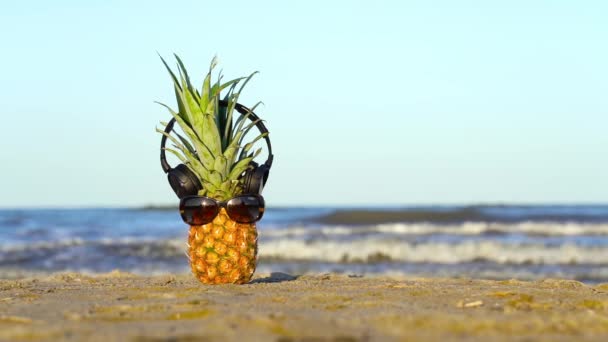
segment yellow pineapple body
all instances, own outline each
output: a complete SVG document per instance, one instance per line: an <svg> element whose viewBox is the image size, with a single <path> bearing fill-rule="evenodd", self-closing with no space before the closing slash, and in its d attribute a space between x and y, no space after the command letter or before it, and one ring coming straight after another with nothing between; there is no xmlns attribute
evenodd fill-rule
<svg viewBox="0 0 608 342"><path fill-rule="evenodd" d="M211 223L200 226L189 226L188 253L193 274L202 282L206 284L218 284L229 283L242 284L250 281L256 267L257 245L257 230L255 224L240 224L230 219L226 214L225 209L222 208L220 212Z"/></svg>

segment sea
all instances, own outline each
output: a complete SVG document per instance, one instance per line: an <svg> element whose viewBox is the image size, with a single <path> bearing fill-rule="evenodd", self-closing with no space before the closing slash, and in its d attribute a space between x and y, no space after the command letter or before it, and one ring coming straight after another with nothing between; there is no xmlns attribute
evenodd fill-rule
<svg viewBox="0 0 608 342"><path fill-rule="evenodd" d="M263 219L258 224L259 234L258 273L282 272L294 275L333 272L354 276L450 277L496 279L520 279L567 278L589 283L608 282L608 205L481 205L477 206L416 206L381 208L332 208L292 207L268 208ZM17 278L63 271L91 273L101 273L118 270L144 275L152 275L190 272L186 252L188 226L182 222L176 208L95 208L91 209L20 209L0 210L0 278Z"/></svg>

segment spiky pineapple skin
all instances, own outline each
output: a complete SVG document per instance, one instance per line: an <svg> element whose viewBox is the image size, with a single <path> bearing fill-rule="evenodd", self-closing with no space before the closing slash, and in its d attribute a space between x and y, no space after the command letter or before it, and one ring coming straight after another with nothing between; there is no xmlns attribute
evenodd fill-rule
<svg viewBox="0 0 608 342"><path fill-rule="evenodd" d="M257 230L255 224L240 224L230 219L223 208L211 223L200 226L189 226L188 252L192 271L196 278L205 284L224 284L228 283L239 284L249 283L255 271L257 252Z"/></svg>

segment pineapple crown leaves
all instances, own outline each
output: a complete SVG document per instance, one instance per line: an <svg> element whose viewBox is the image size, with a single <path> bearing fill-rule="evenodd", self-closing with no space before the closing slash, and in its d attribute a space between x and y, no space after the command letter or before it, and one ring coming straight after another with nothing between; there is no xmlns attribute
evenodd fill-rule
<svg viewBox="0 0 608 342"><path fill-rule="evenodd" d="M249 76L237 78L223 83L221 70L212 86L212 70L218 65L217 58L213 58L200 90L194 87L182 60L176 54L177 68L176 75L163 58L159 55L173 82L178 111L177 112L165 104L157 102L169 111L184 133L185 137L175 132L176 137L157 128L156 131L166 136L173 143L173 148L164 148L173 154L195 173L205 188L201 194L209 193L219 198L227 198L238 193L240 188L239 177L249 166L251 161L260 154L261 149L250 153L254 143L265 137L267 133L260 134L251 141L243 145L245 136L256 125L257 121L244 125L249 114L237 113L238 117L234 118L234 111L239 97L245 86L257 72L253 72ZM228 106L219 106L220 92L227 90L223 98ZM253 112L262 102L258 102L252 109ZM166 123L160 123L166 127Z"/></svg>

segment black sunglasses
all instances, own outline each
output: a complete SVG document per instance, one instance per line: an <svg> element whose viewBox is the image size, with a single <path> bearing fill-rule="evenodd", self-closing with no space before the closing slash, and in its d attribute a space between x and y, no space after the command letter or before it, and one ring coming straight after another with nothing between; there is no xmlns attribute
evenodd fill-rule
<svg viewBox="0 0 608 342"><path fill-rule="evenodd" d="M264 213L265 205L264 198L260 195L242 195L230 199L226 201L218 201L212 198L201 196L188 196L181 199L179 208L181 216L184 222L190 225L203 225L212 222L215 217L219 214L221 208L225 208L228 216L233 220L239 223L252 223L261 219Z"/></svg>

